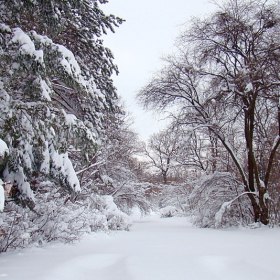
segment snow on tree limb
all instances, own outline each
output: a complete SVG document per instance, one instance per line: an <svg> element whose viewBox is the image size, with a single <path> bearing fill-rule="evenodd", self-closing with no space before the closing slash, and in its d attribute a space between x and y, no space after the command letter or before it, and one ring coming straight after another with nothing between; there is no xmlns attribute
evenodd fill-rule
<svg viewBox="0 0 280 280"><path fill-rule="evenodd" d="M36 50L34 42L31 39L26 32L24 32L21 28L17 27L12 30L14 35L13 36L9 43L10 44L17 44L21 47L19 47L19 52L23 55L28 55L32 57L34 57L35 61L36 61L43 65L44 61L43 56L43 50Z"/></svg>
<svg viewBox="0 0 280 280"><path fill-rule="evenodd" d="M51 146L50 149L50 164L51 168L50 171L53 177L60 182L61 185L73 192L77 192L81 191L80 184L80 183L77 177L71 161L70 160L67 153L61 154L60 154L55 150L53 146Z"/></svg>
<svg viewBox="0 0 280 280"><path fill-rule="evenodd" d="M248 180L245 172L235 152L234 151L232 146L225 136L221 131L221 129L217 129L217 126L212 124L211 125L211 120L209 123L201 124L191 128L193 130L194 130L205 127L209 128L220 140L229 153L236 165L242 177L243 182L246 188L248 187Z"/></svg>
<svg viewBox="0 0 280 280"><path fill-rule="evenodd" d="M104 164L105 162L106 161L102 160L89 166L84 168L85 169L80 170L76 172L76 175L79 175L80 173L84 173L83 172L88 170L94 167Z"/></svg>
<svg viewBox="0 0 280 280"><path fill-rule="evenodd" d="M278 147L280 144L280 136L278 135L277 135L274 140L271 150L268 163L267 169L266 171L264 183L265 187L267 187L269 180L272 167L274 158Z"/></svg>
<svg viewBox="0 0 280 280"><path fill-rule="evenodd" d="M0 159L2 159L9 154L9 150L7 145L0 137Z"/></svg>
<svg viewBox="0 0 280 280"><path fill-rule="evenodd" d="M239 195L233 199L229 201L223 203L219 210L215 215L215 226L216 228L220 227L222 222L223 216L225 214L226 210L230 208L232 203L238 199L242 196L247 194L251 194L257 196L258 198L258 194L253 192L243 192L243 193Z"/></svg>
<svg viewBox="0 0 280 280"><path fill-rule="evenodd" d="M0 178L0 211L1 213L4 209L5 201L5 196L4 191L3 182Z"/></svg>
<svg viewBox="0 0 280 280"><path fill-rule="evenodd" d="M9 154L9 150L7 145L0 137L0 166L2 166L6 159ZM0 178L0 212L3 211L5 203L5 199L4 184L2 180Z"/></svg>

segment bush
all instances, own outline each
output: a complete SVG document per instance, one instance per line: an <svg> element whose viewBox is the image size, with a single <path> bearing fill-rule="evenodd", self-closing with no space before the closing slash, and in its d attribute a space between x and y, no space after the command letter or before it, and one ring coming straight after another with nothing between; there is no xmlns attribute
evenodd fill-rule
<svg viewBox="0 0 280 280"><path fill-rule="evenodd" d="M105 197L85 192L76 197L72 197L63 190L54 188L53 183L49 182L43 182L38 185L36 192L36 205L34 209L24 208L7 199L4 212L0 214L0 252L5 252L13 249L26 247L33 243L39 245L56 240L66 243L73 242L80 239L82 235L93 231L124 230L129 230L131 223L129 217L118 209L110 195Z"/></svg>

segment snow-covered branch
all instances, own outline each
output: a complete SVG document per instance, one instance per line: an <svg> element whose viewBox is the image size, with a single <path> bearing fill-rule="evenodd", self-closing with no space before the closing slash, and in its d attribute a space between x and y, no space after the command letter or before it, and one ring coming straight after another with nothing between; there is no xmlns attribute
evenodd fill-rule
<svg viewBox="0 0 280 280"><path fill-rule="evenodd" d="M105 161L104 160L100 160L102 161L93 164L87 167L86 167L83 169L76 172L76 175L78 175L83 172L88 170L94 167L99 166L105 163Z"/></svg>
<svg viewBox="0 0 280 280"><path fill-rule="evenodd" d="M217 213L215 215L215 227L220 227L220 224L221 226L223 216L226 211L226 210L230 208L232 203L237 200L242 196L248 194L250 194L258 197L258 193L254 192L243 192L243 193L239 195L233 199L227 202L224 202Z"/></svg>

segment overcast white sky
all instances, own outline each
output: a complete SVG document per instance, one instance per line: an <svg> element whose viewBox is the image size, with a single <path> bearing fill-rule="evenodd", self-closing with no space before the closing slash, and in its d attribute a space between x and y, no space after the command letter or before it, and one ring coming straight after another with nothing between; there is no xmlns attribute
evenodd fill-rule
<svg viewBox="0 0 280 280"><path fill-rule="evenodd" d="M104 36L104 45L113 51L115 58L115 63L119 66L120 74L114 80L119 93L122 97L129 112L131 112L134 119L133 129L138 132L142 140L147 140L151 134L158 131L165 123L157 120L161 117L156 117L142 110L135 100L135 95L149 80L154 72L161 67L162 62L160 58L164 55L170 53L174 50L173 46L175 38L179 35L183 23L187 22L194 16L204 16L217 8L207 0L109 0L109 3L101 6L106 14L113 14L123 18L127 21L116 29L116 33Z"/></svg>

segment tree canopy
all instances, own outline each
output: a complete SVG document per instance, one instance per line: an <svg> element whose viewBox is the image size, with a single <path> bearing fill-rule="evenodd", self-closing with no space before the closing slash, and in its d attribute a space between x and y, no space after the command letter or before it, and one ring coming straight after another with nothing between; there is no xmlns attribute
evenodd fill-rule
<svg viewBox="0 0 280 280"><path fill-rule="evenodd" d="M251 202L255 222L260 221L265 224L269 223L268 205L269 201L269 192L273 186L270 181L271 172L276 153L280 143L279 133L280 129L279 96L280 50L280 21L279 6L276 2L248 0L250 1L229 0L219 7L217 12L204 19L194 19L177 40L178 54L166 58L166 66L139 92L138 97L141 103L148 108L165 109L169 106L175 106L177 113L175 117L178 125L189 127L189 131L201 131L211 139L216 138L220 146L212 145L213 151L225 150L230 156L236 175L243 187L243 191L248 197ZM220 160L220 170L223 165Z"/></svg>
<svg viewBox="0 0 280 280"><path fill-rule="evenodd" d="M3 173L5 181L10 181L14 184L13 193L14 198L27 201L30 207L33 203L33 196L30 184L31 179L38 178L42 174L54 180L60 185L72 192L80 191L80 184L67 153L70 148L79 150L80 160L86 162L88 158L88 154L96 149L105 112L119 112L118 99L111 77L112 73L118 71L113 62L113 56L110 50L103 46L103 42L100 37L109 30L113 31L123 20L113 15L106 16L99 6L107 1L58 1L54 0L44 1L15 0L13 1L1 1L0 6L0 96L1 104L0 137L8 144L10 151L10 158Z"/></svg>

